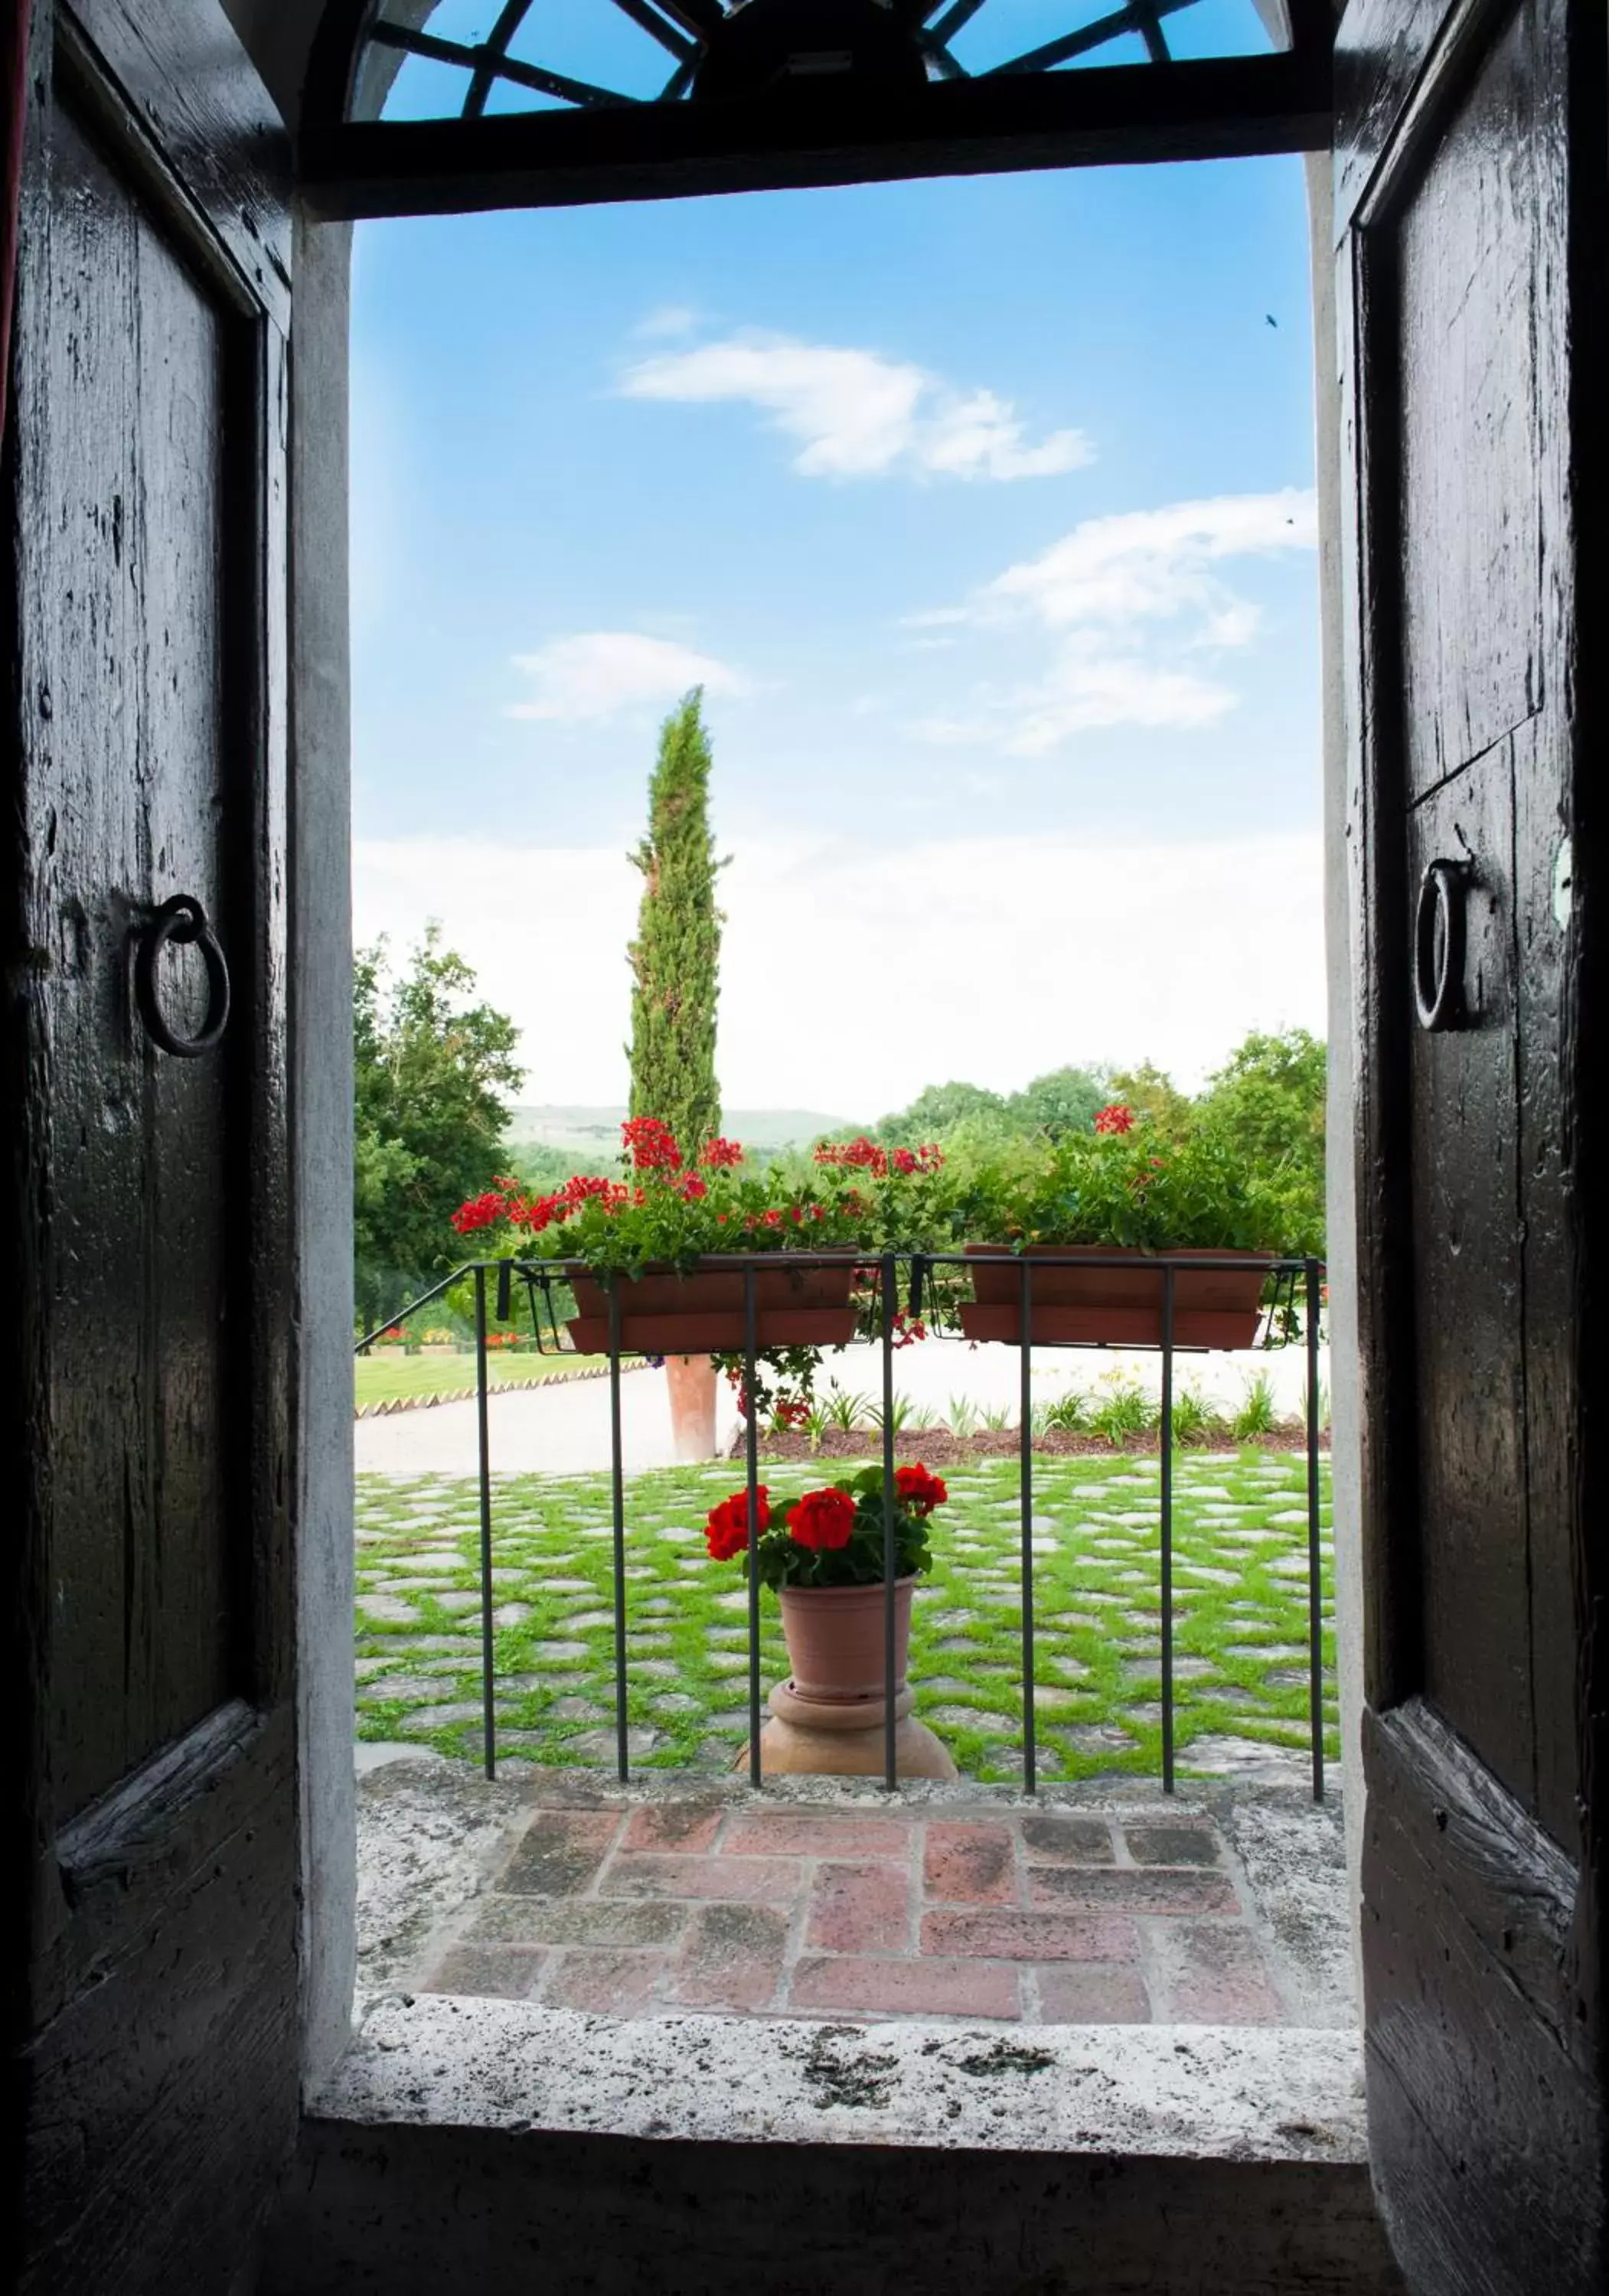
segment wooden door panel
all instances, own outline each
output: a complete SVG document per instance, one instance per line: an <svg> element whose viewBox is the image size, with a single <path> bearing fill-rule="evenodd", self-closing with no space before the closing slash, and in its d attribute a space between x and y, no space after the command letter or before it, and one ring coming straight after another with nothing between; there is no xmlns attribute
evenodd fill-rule
<svg viewBox="0 0 1609 2296"><path fill-rule="evenodd" d="M1425 1693L1522 1799L1531 1796L1535 1775L1528 1574L1522 1247L1519 1234L1511 755L1506 741L1410 809L1406 824L1407 883L1416 906L1426 868L1447 859L1466 873L1463 990L1469 1024L1439 1032L1416 1028L1409 1041L1420 1521L1435 1532L1421 1544L1422 1677Z"/></svg>
<svg viewBox="0 0 1609 2296"><path fill-rule="evenodd" d="M1531 116L1536 101L1532 15L1523 8L1482 57L1473 84L1447 119L1414 195L1398 216L1392 235L1398 288L1401 493L1413 512L1401 527L1406 764L1409 791L1418 796L1487 750L1540 705L1542 637L1539 488L1542 466L1535 385L1538 319L1538 136Z"/></svg>
<svg viewBox="0 0 1609 2296"><path fill-rule="evenodd" d="M230 597L223 531L226 455L258 452L228 422L231 335L245 323L218 305L78 118L57 104L51 160L58 214L48 284L53 430L44 514L74 561L49 641L59 783L54 892L72 964L55 1001L58 1270L52 1408L59 1448L54 1554L57 1629L111 1694L86 1702L72 1675L57 1687L55 1815L62 1824L240 1687L232 1677L231 1520L221 1393L229 1291L226 1177L229 1072L240 1039L198 1061L157 1055L134 1009L133 943L161 901L182 890L204 901L226 952L234 939L226 890L225 620L252 601ZM174 950L161 976L180 1024L193 1027L199 960Z"/></svg>
<svg viewBox="0 0 1609 2296"><path fill-rule="evenodd" d="M1428 1706L1419 1700L1366 1724L1370 1797L1363 1879L1368 2028L1370 2143L1388 2226L1414 2295L1506 2296L1593 2289L1604 2194L1597 2123L1581 2103L1589 2077L1569 1969L1576 1890L1572 1863Z"/></svg>

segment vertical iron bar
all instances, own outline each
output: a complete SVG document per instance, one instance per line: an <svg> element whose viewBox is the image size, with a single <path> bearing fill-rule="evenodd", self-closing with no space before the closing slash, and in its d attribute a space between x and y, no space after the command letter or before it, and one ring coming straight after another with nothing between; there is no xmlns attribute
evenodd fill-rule
<svg viewBox="0 0 1609 2296"><path fill-rule="evenodd" d="M1030 1794L1037 1792L1034 1622L1031 1532L1033 1498L1031 1372L1031 1338L1032 1318L1031 1267L1026 1257L1021 1263L1020 1426L1020 1475L1022 1649L1023 1709L1023 1790Z"/></svg>
<svg viewBox="0 0 1609 2296"><path fill-rule="evenodd" d="M1164 1794L1174 1792L1174 1686L1172 1549L1173 1513L1172 1452L1175 1271L1170 1262L1162 1270L1162 1408L1160 1432L1161 1477L1161 1660L1162 1665L1162 1783Z"/></svg>
<svg viewBox="0 0 1609 2296"><path fill-rule="evenodd" d="M1309 1694L1313 1799L1317 1802L1325 1799L1325 1767L1323 1696L1322 1592L1318 1455L1319 1422L1318 1371L1320 1308L1319 1262L1309 1258L1306 1265L1305 1334L1307 1359L1307 1407L1306 1411L1309 1634Z"/></svg>
<svg viewBox="0 0 1609 2296"><path fill-rule="evenodd" d="M883 1374L882 1453L883 1456L884 1665L885 1719L884 1727L885 1789L892 1793L897 1784L896 1634L894 1583L896 1568L894 1396L892 1356L898 1268L894 1253L884 1253L882 1264Z"/></svg>
<svg viewBox="0 0 1609 2296"><path fill-rule="evenodd" d="M628 1777L628 1710L626 1649L625 1532L620 1374L621 1316L618 1277L612 1273L608 1279L608 1335L611 1419L615 1692L618 1779L624 1784Z"/></svg>
<svg viewBox="0 0 1609 2296"><path fill-rule="evenodd" d="M488 1780L496 1775L491 1502L490 1498L486 1277L485 1267L478 1263L475 1269L475 1314L477 1359L477 1408L483 1696L483 1763Z"/></svg>
<svg viewBox="0 0 1609 2296"><path fill-rule="evenodd" d="M751 1265L744 1268L745 1438L747 1507L750 1747L750 1776L751 1787L759 1788L762 1781L760 1699L760 1643L758 1562L758 1431L755 1391L757 1378L757 1287L755 1268Z"/></svg>

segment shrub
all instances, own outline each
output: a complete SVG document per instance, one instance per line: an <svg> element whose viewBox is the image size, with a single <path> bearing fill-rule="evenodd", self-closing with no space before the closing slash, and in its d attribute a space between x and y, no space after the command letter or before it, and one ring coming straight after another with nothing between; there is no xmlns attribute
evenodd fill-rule
<svg viewBox="0 0 1609 2296"><path fill-rule="evenodd" d="M1266 1371L1259 1373L1247 1381L1243 1402L1231 1423L1233 1435L1237 1441L1249 1441L1268 1435L1277 1428L1278 1421L1271 1378Z"/></svg>
<svg viewBox="0 0 1609 2296"><path fill-rule="evenodd" d="M1091 1408L1088 1423L1092 1431L1120 1448L1157 1424L1159 1407L1152 1402L1137 1382L1119 1376L1105 1382L1106 1391Z"/></svg>

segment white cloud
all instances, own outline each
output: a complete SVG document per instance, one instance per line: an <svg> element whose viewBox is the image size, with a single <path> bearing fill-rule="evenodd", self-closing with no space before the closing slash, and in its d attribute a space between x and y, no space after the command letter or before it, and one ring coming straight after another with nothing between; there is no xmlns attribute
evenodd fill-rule
<svg viewBox="0 0 1609 2296"><path fill-rule="evenodd" d="M729 666L684 644L637 632L594 632L554 639L533 652L513 656L514 666L536 682L538 690L533 699L507 706L504 714L512 718L568 721L603 719L630 708L670 703L691 686L702 685L711 693L743 692L745 681Z"/></svg>
<svg viewBox="0 0 1609 2296"><path fill-rule="evenodd" d="M1006 480L1058 474L1091 462L1094 451L1082 432L1063 429L1030 446L1011 403L983 389L962 393L915 365L863 349L812 344L779 335L747 332L688 350L661 354L628 367L620 385L625 396L684 403L746 402L768 413L776 429L799 444L793 467L804 475L842 479L899 474Z"/></svg>
<svg viewBox="0 0 1609 2296"><path fill-rule="evenodd" d="M1015 755L1038 756L1050 751L1078 733L1121 726L1186 729L1213 723L1235 706L1235 697L1231 690L1186 672L1158 668L1134 655L1103 653L1080 636L1063 643L1042 681L1016 689L973 716L928 718L912 726L916 737L940 742L995 744Z"/></svg>
<svg viewBox="0 0 1609 2296"><path fill-rule="evenodd" d="M643 340L666 339L685 335L693 331L697 323L698 314L692 306L667 304L653 308L631 332Z"/></svg>
<svg viewBox="0 0 1609 2296"><path fill-rule="evenodd" d="M1208 570L1224 560L1317 546L1316 502L1311 491L1290 488L1267 495L1219 497L1086 521L1036 559L1010 568L979 592L973 609L976 616L1019 606L1054 628L1081 623L1122 624L1194 611L1217 621L1226 632L1217 642L1243 644L1251 634L1242 605Z"/></svg>
<svg viewBox="0 0 1609 2296"><path fill-rule="evenodd" d="M729 1105L818 1106L865 1119L909 1101L924 1084L955 1075L1004 1090L1066 1060L1152 1058L1191 1085L1252 1026L1326 1028L1321 849L1318 835L1289 833L1194 842L1012 835L862 847L808 838L743 842L722 878L725 934L719 1068ZM423 839L359 842L355 852L355 917L360 943L383 930L406 945L432 915L478 971L485 994L519 1021L530 1100L595 1103L624 1100L630 985L624 958L642 882L621 852ZM552 995L554 952L562 952L565 991ZM897 1028L876 1026L878 1013L898 1013Z"/></svg>
<svg viewBox="0 0 1609 2296"><path fill-rule="evenodd" d="M1051 638L1046 666L1040 675L1006 691L980 692L972 712L929 717L910 729L920 738L940 742L989 742L1022 755L1042 755L1082 731L1120 726L1187 728L1211 724L1237 705L1232 686L1201 675L1186 658L1244 650L1261 626L1259 608L1229 587L1217 570L1227 561L1313 549L1316 543L1316 506L1310 491L1286 489L1265 495L1218 497L1087 521L1037 557L1008 568L962 604L907 617L914 627L1028 625Z"/></svg>

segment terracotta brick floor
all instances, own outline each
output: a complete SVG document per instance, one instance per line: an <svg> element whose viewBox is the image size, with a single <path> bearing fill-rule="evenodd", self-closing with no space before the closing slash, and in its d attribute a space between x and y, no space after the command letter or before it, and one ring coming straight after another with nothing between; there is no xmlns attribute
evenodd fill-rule
<svg viewBox="0 0 1609 2296"><path fill-rule="evenodd" d="M690 2010L829 2018L893 2016L1056 2022L1303 2023L1302 2002L1283 1998L1246 1882L1211 1816L955 1804L901 1810L746 1806L721 1797L579 1808L538 1790L514 1847L445 1936L438 1935L422 1990L520 1997L568 2008L637 2017Z"/></svg>

